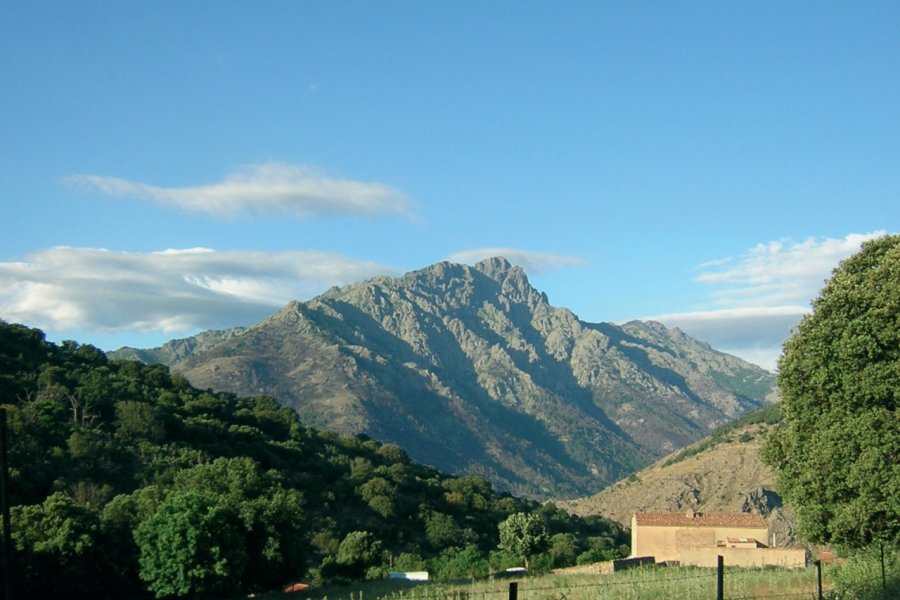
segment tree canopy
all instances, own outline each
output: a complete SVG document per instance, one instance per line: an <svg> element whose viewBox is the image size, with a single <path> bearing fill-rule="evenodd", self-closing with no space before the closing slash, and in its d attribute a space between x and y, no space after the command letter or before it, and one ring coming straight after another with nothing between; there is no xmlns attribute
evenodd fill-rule
<svg viewBox="0 0 900 600"><path fill-rule="evenodd" d="M529 513L519 512L511 515L499 524L500 547L515 555L523 558L527 569L529 565L530 557L544 549L549 543L548 531L544 521L537 513Z"/></svg>
<svg viewBox="0 0 900 600"><path fill-rule="evenodd" d="M764 458L776 468L779 490L795 507L801 532L809 541L861 547L877 542L900 542L900 418L897 411L897 398L900 393L900 236L894 235L866 242L858 253L839 264L813 303L812 312L803 319L785 345L779 364L778 382L781 389L783 420L781 426L770 435L764 451Z"/></svg>
<svg viewBox="0 0 900 600"><path fill-rule="evenodd" d="M151 518L143 522L133 533L140 552L140 576L157 597L205 594L228 591L240 582L247 559L236 513L221 504L215 495L196 492L176 492L169 495Z"/></svg>
<svg viewBox="0 0 900 600"><path fill-rule="evenodd" d="M573 533L579 558L596 549L594 540L607 537L622 545L627 539L619 525L594 517L584 519L497 491L481 476L453 477L412 461L401 448L362 437L346 437L304 426L293 411L267 396L245 397L194 389L184 378L161 366L110 360L96 348L71 342L49 344L41 331L0 321L0 401L8 416L14 595L18 598L41 598L57 595L94 598L215 595L275 589L296 580L319 582L384 576L394 563L452 578L507 567L498 551L498 523L517 511L537 514L549 524L552 533ZM554 562L571 561L573 550L557 551Z"/></svg>

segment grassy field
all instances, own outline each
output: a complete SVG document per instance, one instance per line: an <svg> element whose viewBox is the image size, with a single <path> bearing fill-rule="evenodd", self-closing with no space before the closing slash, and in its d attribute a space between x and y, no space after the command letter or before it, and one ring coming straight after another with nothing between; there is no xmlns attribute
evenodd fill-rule
<svg viewBox="0 0 900 600"><path fill-rule="evenodd" d="M610 575L585 574L577 575L546 575L513 579L494 579L446 583L413 583L383 580L349 585L312 588L295 594L272 594L264 597L268 600L294 598L309 600L424 600L439 599L466 600L506 600L509 596L509 585L513 580L518 585L518 600L712 600L716 598L716 570L681 567L635 569ZM731 600L761 598L816 599L816 567L803 569L726 569L724 577L724 598ZM824 585L826 592L831 586L826 572Z"/></svg>

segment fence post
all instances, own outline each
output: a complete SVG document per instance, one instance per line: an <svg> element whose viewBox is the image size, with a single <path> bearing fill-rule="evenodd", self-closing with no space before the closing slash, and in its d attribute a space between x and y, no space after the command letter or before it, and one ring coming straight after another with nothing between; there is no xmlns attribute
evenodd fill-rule
<svg viewBox="0 0 900 600"><path fill-rule="evenodd" d="M816 560L815 564L817 571L817 596L818 600L823 600L822 577L822 567L821 560Z"/></svg>
<svg viewBox="0 0 900 600"><path fill-rule="evenodd" d="M724 557L721 555L717 555L717 591L716 600L724 600Z"/></svg>
<svg viewBox="0 0 900 600"><path fill-rule="evenodd" d="M508 600L517 600L517 594L518 582L509 582L509 589Z"/></svg>

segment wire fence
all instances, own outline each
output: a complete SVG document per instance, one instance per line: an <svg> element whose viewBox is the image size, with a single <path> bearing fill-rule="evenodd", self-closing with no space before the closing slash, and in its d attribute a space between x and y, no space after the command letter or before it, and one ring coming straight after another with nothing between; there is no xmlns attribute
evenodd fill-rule
<svg viewBox="0 0 900 600"><path fill-rule="evenodd" d="M855 589L847 588L848 564L823 567L819 561L805 568L786 568L774 567L752 568L727 567L721 564L716 568L642 566L609 574L589 573L572 573L532 576L522 576L517 579L497 578L451 583L432 582L363 598L361 593L358 599L351 596L350 600L553 600L753 600L761 599L816 600L900 600L896 575L900 562L894 548L886 560L883 552L879 566L878 557L864 564L865 571L856 571ZM885 570L889 577L885 585Z"/></svg>
<svg viewBox="0 0 900 600"><path fill-rule="evenodd" d="M655 569L651 567L607 575L582 575L575 577L557 576L529 577L516 581L499 580L452 586L431 585L413 588L391 594L392 600L644 600L682 600L688 598L717 598L718 574L717 569L696 569L686 573L681 569ZM722 600L752 600L766 598L778 598L802 600L815 600L820 597L816 584L816 572L810 568L790 571L780 570L730 570L725 573ZM826 599L831 592L829 588L821 590Z"/></svg>

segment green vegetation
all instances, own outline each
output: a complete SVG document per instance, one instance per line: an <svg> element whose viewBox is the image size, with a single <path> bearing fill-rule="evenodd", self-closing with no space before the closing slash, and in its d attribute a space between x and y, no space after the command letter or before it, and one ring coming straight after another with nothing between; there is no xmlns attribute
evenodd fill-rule
<svg viewBox="0 0 900 600"><path fill-rule="evenodd" d="M720 444L733 441L735 432L746 427L757 424L774 425L781 421L781 411L778 403L744 415L736 420L720 427L702 441L690 446L663 463L663 467L675 464ZM754 439L745 431L736 439L744 444Z"/></svg>
<svg viewBox="0 0 900 600"><path fill-rule="evenodd" d="M716 570L687 567L643 567L607 575L589 574L558 574L520 577L514 580L504 578L420 584L381 581L347 586L330 586L304 592L303 597L309 600L505 600L510 581L517 581L518 597L533 600L557 600L564 598L571 600L708 600L716 597ZM730 568L726 566L724 577L724 598L729 599L794 598L811 600L816 597L816 568L811 566L804 569L765 568L761 569ZM823 587L827 599L882 600L880 596L838 596L833 581L840 568L826 565L823 574ZM267 600L290 597L272 595Z"/></svg>
<svg viewBox="0 0 900 600"><path fill-rule="evenodd" d="M764 458L777 469L777 485L785 498L794 505L802 535L809 541L863 548L877 542L895 546L900 540L900 416L897 403L900 378L900 236L887 236L864 243L861 251L840 264L813 304L813 312L802 320L792 337L786 343L779 367L783 422L768 438Z"/></svg>
<svg viewBox="0 0 900 600"><path fill-rule="evenodd" d="M900 552L895 548L885 548L880 545L854 552L832 569L835 589L841 592L834 597L844 600L895 600L900 597ZM882 564L882 550L885 558Z"/></svg>
<svg viewBox="0 0 900 600"><path fill-rule="evenodd" d="M14 590L16 598L41 598L56 595L99 598L127 597L232 596L273 589L298 580L319 583L381 578L390 570L429 570L437 578L476 577L521 563L521 558L499 549L499 524L517 512L540 518L553 542L531 561L534 569L566 565L598 555L617 556L628 542L622 528L601 518L575 518L551 505L543 506L496 492L479 476L449 477L433 468L413 463L399 447L360 437L343 437L304 426L293 411L266 396L244 397L195 389L162 366L110 360L96 348L71 342L49 344L40 330L0 322L0 395L9 420Z"/></svg>
<svg viewBox="0 0 900 600"><path fill-rule="evenodd" d="M529 566L529 558L543 549L550 543L546 525L540 515L534 513L530 514L520 512L511 515L499 524L500 547L518 557L523 557L526 570ZM561 539L558 543L564 543Z"/></svg>
<svg viewBox="0 0 900 600"><path fill-rule="evenodd" d="M563 573L519 576L515 579L491 578L421 583L381 580L344 585L329 585L305 591L303 597L307 600L495 600L507 598L510 581L516 581L519 597L534 600L658 600L662 599L707 600L716 596L716 570L691 567L642 567L606 575ZM900 554L895 551L885 555L885 580L882 582L880 557L877 551L860 553L848 560L843 559L822 566L823 597L829 600L894 600L900 596ZM725 599L791 598L812 599L817 598L817 571L814 565L799 569L730 567L726 565L723 578ZM287 598L292 595L273 594L264 597L268 600Z"/></svg>
<svg viewBox="0 0 900 600"><path fill-rule="evenodd" d="M767 373L763 374L751 372L741 371L729 373L716 370L710 370L709 375L711 379L724 388L728 389L741 396L748 399L760 399L765 398L772 392L772 386L771 375Z"/></svg>

